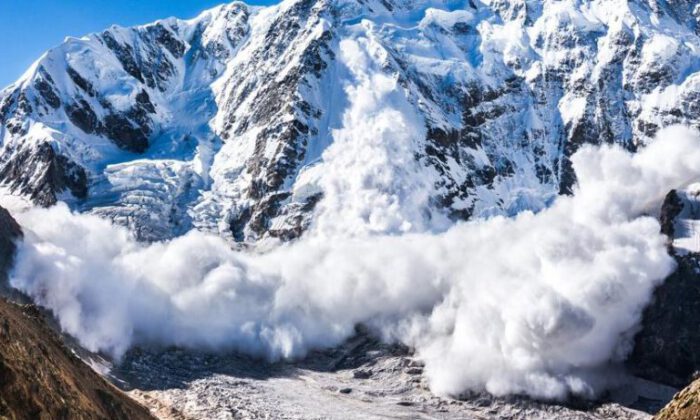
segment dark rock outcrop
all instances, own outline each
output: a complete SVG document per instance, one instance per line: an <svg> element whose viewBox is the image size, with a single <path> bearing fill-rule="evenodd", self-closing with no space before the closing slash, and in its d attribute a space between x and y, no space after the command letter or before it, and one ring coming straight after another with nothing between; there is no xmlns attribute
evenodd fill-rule
<svg viewBox="0 0 700 420"><path fill-rule="evenodd" d="M6 276L12 265L17 248L16 241L22 238L23 234L19 225L16 221L6 209L0 207L0 284L4 281Z"/></svg>
<svg viewBox="0 0 700 420"><path fill-rule="evenodd" d="M58 152L48 143L44 142L37 145L24 147L19 150L8 160L0 164L0 178L9 185L12 190L18 191L29 197L38 205L47 207L55 204L58 200L58 195L64 191L70 191L76 198L86 198L88 191L88 179L86 171L80 166Z"/></svg>
<svg viewBox="0 0 700 420"><path fill-rule="evenodd" d="M643 319L643 328L636 337L634 350L630 360L634 373L647 379L677 387L685 386L691 379L694 372L700 370L700 315L700 274L697 267L700 261L696 255L677 257L678 269L656 290L653 301L645 311Z"/></svg>
<svg viewBox="0 0 700 420"><path fill-rule="evenodd" d="M677 387L683 387L690 382L695 372L700 371L700 295L700 255L689 252L680 253L673 249L674 226L677 218L682 213L685 204L682 197L674 190L667 194L660 214L661 232L669 236L669 250L674 256L678 265L676 270L655 292L652 303L647 307L643 315L642 328L635 338L635 346L629 362L634 373L645 378Z"/></svg>
<svg viewBox="0 0 700 420"><path fill-rule="evenodd" d="M676 217L682 212L684 205L676 190L671 190L666 196L662 206L659 219L661 226L661 232L671 238L674 236L674 222Z"/></svg>
<svg viewBox="0 0 700 420"><path fill-rule="evenodd" d="M12 301L25 303L30 302L28 298L20 292L10 287L9 282L8 275L14 263L15 256L17 251L17 241L22 240L23 234L21 227L6 209L0 207L0 295L11 299Z"/></svg>

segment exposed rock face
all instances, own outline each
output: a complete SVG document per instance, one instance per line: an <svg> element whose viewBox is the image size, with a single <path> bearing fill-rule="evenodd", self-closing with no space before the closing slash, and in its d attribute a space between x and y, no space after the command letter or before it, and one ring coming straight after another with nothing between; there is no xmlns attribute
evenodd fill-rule
<svg viewBox="0 0 700 420"><path fill-rule="evenodd" d="M60 194L64 191L68 191L78 198L85 198L87 194L87 177L83 168L73 162L68 158L56 152L52 145L48 143L40 143L36 145L27 147L22 144L12 158L0 163L0 177L6 180L6 184L12 189L27 196L38 205L45 206L50 206L56 203Z"/></svg>
<svg viewBox="0 0 700 420"><path fill-rule="evenodd" d="M695 420L700 419L700 380L697 380L674 396L673 400L654 417L655 420Z"/></svg>
<svg viewBox="0 0 700 420"><path fill-rule="evenodd" d="M276 6L260 9L237 2L215 8L189 21L170 19L135 28L114 28L79 39L70 39L41 58L22 79L0 93L0 181L44 206L65 199L79 209L105 216L132 228L143 239L163 239L193 228L214 232L239 242L254 242L264 238L295 239L309 227L324 197L316 179L305 179L309 168L329 163L326 153L346 124L354 88L380 74L396 81L392 99L380 106L417 125L409 147L415 168L405 169L426 185L426 223L412 223L414 231L442 217L457 219L543 208L557 193L569 193L575 180L567 158L583 144L618 143L631 150L648 141L662 126L678 123L700 126L700 43L697 5L690 1L605 0L596 2L507 0L457 3L444 0L287 0ZM355 42L362 54L349 60L348 40ZM401 195L390 185L379 185L391 197ZM386 142L378 142L374 156L381 155ZM368 71L366 80L356 75Z"/></svg>
<svg viewBox="0 0 700 420"><path fill-rule="evenodd" d="M635 349L629 360L634 367L634 372L648 379L678 387L687 385L695 372L700 370L700 327L700 274L698 268L700 261L697 256L677 256L678 269L656 290L652 304L645 310L642 330L636 337Z"/></svg>
<svg viewBox="0 0 700 420"><path fill-rule="evenodd" d="M678 268L655 292L654 299L644 312L643 327L636 337L635 348L629 362L638 375L677 387L683 387L691 381L693 375L700 370L700 327L700 253L693 247L697 245L700 232L695 230L695 225L700 218L696 211L698 194L692 192L698 189L693 185L686 191L671 191L665 199L660 215L662 232L670 237L670 250L676 257Z"/></svg>
<svg viewBox="0 0 700 420"><path fill-rule="evenodd" d="M1 282L4 282L6 276L12 265L17 247L16 245L16 241L21 239L23 235L22 231L19 225L16 221L6 209L0 207L0 276Z"/></svg>
<svg viewBox="0 0 700 420"><path fill-rule="evenodd" d="M674 237L675 231L674 225L677 217L680 215L684 208L684 204L682 200L679 196L676 190L672 190L666 196L662 205L659 219L661 226L661 233L662 233L670 238L671 242Z"/></svg>
<svg viewBox="0 0 700 420"><path fill-rule="evenodd" d="M17 249L17 241L22 239L23 233L20 226L6 209L0 207L0 298L6 297L18 302L23 302L27 301L26 297L9 285L8 273L12 267Z"/></svg>
<svg viewBox="0 0 700 420"><path fill-rule="evenodd" d="M103 379L74 355L45 323L43 317L35 307L29 305L21 307L0 299L0 418L7 419L147 419L152 418L146 409L130 399Z"/></svg>

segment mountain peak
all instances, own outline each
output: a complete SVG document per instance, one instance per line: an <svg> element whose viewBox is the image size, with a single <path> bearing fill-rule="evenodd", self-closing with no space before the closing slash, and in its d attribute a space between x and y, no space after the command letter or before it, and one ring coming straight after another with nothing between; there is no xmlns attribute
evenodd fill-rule
<svg viewBox="0 0 700 420"><path fill-rule="evenodd" d="M102 215L132 228L143 239L163 239L194 228L223 235L233 241L290 240L304 233L329 208L333 189L357 188L370 195L378 193L384 203L412 201L397 188L397 176L412 184L420 180L423 197L413 203L419 221L405 215L383 226L404 226L407 230L441 229L438 221L540 209L559 192L570 191L575 180L567 158L583 144L618 143L631 150L650 139L659 128L676 122L694 124L700 117L690 105L698 93L696 72L700 45L688 1L638 3L621 0L554 2L495 0L481 3L447 0L287 0L273 7L251 7L239 2L226 3L189 20L167 19L132 28L113 27L101 33L70 39L42 56L19 82L0 94L0 137L3 141L0 177L6 188L46 205L65 200L76 209ZM360 175L370 169L357 160L342 161L343 136L362 137L343 130L364 119L354 119L355 104L359 112L394 113L414 130L414 134L386 134L391 139L367 143L352 154L374 149L373 156L389 156L383 165L395 172L379 184L346 184L346 176L328 177L344 166ZM358 96L377 82L394 87L380 95ZM369 212L358 203L356 218ZM418 178L409 180L403 168L409 168ZM402 154L386 149L399 146Z"/></svg>

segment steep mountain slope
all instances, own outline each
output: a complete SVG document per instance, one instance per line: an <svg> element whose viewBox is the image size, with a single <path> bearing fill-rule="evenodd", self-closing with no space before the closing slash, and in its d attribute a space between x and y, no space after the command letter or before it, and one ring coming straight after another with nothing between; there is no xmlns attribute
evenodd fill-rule
<svg viewBox="0 0 700 420"><path fill-rule="evenodd" d="M43 55L19 81L0 93L1 178L4 185L44 206L63 199L79 210L107 216L134 229L143 240L167 238L193 228L214 232L239 242L253 242L266 237L288 240L299 236L315 219L319 229L349 234L442 230L450 220L542 208L556 193L569 191L574 181L567 157L583 143L619 143L632 150L649 139L659 128L674 123L700 124L700 64L699 9L693 1L619 0L574 1L346 0L287 0L277 6L257 9L238 2L219 6L190 21L170 19L139 27L111 29L79 39L72 38Z"/></svg>
<svg viewBox="0 0 700 420"><path fill-rule="evenodd" d="M152 418L146 409L130 399L107 382L70 352L55 333L46 326L42 316L34 306L21 307L0 298L0 417L10 419L147 419Z"/></svg>

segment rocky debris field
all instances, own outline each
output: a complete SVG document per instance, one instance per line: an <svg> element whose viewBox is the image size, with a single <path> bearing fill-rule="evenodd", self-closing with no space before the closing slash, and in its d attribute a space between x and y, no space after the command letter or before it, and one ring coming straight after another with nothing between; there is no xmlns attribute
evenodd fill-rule
<svg viewBox="0 0 700 420"><path fill-rule="evenodd" d="M429 391L422 365L405 347L384 344L361 332L338 349L312 353L302 361L272 364L236 355L223 356L173 349L164 351L132 350L120 365L112 368L110 376L129 392L130 396L151 408L154 414L163 419L197 419L206 418L229 419L459 419L648 419L671 398L675 389L640 379L635 379L599 403L580 401L564 404L543 403L520 397L497 398L482 392L464 395L457 399L437 397Z"/></svg>

